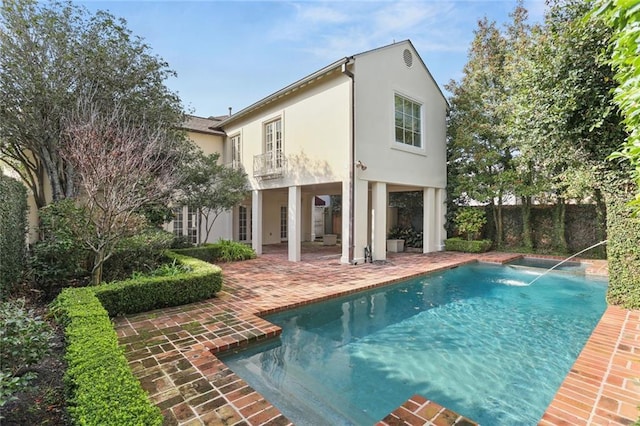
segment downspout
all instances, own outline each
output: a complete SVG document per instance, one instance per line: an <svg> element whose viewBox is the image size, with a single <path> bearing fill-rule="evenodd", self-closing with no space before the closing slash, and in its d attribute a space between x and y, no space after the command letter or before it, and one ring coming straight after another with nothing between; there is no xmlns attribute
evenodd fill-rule
<svg viewBox="0 0 640 426"><path fill-rule="evenodd" d="M348 263L353 264L354 262L354 251L355 247L354 240L354 220L355 215L354 204L355 182L355 76L348 68L349 64L353 63L354 59L353 57L347 57L342 65L341 70L342 73L351 79L351 91L350 95L351 113L350 145L349 150L349 237Z"/></svg>

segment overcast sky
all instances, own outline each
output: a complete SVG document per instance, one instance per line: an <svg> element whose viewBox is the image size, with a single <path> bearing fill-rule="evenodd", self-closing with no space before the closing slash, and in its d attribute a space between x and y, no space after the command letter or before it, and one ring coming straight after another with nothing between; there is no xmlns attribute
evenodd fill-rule
<svg viewBox="0 0 640 426"><path fill-rule="evenodd" d="M134 34L142 37L154 53L166 60L179 76L167 81L167 85L179 94L188 111L199 116L226 115L230 106L237 111L338 59L398 41L410 39L441 88L450 80L460 78L477 20L485 16L503 25L516 1L434 0L396 2L384 1L253 1L157 1L79 1L92 11L103 9L125 19ZM544 0L526 0L525 5L533 21L541 21L544 10Z"/></svg>

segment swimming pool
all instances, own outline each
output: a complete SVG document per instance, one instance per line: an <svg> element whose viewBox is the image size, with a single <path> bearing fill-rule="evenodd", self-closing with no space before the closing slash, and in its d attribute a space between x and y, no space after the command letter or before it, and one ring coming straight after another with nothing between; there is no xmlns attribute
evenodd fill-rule
<svg viewBox="0 0 640 426"><path fill-rule="evenodd" d="M605 281L563 274L548 274L529 287L525 285L538 275L525 270L481 264L473 264L432 275L266 317L283 328L282 337L264 345L221 357L228 366L277 407L297 425L372 425L414 394L420 394L484 425L525 425L537 423L605 309Z"/></svg>

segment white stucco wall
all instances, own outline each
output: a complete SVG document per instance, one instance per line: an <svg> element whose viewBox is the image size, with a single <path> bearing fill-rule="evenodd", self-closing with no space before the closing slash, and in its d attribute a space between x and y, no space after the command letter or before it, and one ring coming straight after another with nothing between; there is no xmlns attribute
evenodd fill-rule
<svg viewBox="0 0 640 426"><path fill-rule="evenodd" d="M357 172L359 179L422 187L431 187L444 188L446 184L446 103L438 88L409 42L393 45L356 56L354 67L356 82L356 152L355 161L359 160L367 166L367 170ZM395 142L394 127L394 97L395 93L422 104L422 122L423 148L419 149ZM407 67L403 58L404 49L409 49L413 56L412 67Z"/></svg>
<svg viewBox="0 0 640 426"><path fill-rule="evenodd" d="M306 185L341 181L348 176L348 152L350 129L349 113L350 83L348 78L344 76L338 70L301 88L281 100L276 100L258 111L229 124L225 129L229 139L239 133L241 138L241 154L242 162L249 177L253 189L283 188L295 185ZM282 119L284 152L289 166L283 177L275 179L258 180L253 177L253 157L264 153L264 124L279 117ZM225 155L230 159L231 147L227 144Z"/></svg>

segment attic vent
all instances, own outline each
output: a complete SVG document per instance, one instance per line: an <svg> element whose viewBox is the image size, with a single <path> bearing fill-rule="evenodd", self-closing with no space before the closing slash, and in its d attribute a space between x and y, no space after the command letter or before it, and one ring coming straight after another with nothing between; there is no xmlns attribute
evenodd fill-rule
<svg viewBox="0 0 640 426"><path fill-rule="evenodd" d="M406 66L410 68L412 65L413 61L413 57L412 53L409 49L405 49L403 52L403 58L406 65Z"/></svg>

